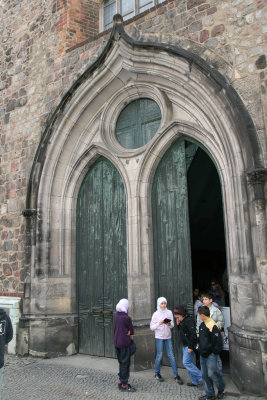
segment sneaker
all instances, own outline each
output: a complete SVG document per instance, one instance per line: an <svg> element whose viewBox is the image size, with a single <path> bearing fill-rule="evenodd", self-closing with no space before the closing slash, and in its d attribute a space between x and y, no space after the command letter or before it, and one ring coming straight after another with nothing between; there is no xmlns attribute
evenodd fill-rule
<svg viewBox="0 0 267 400"><path fill-rule="evenodd" d="M217 399L223 399L224 395L224 392L218 392Z"/></svg>
<svg viewBox="0 0 267 400"><path fill-rule="evenodd" d="M196 387L199 385L195 384L194 384L191 382L186 384L188 385L187 386L192 387Z"/></svg>
<svg viewBox="0 0 267 400"><path fill-rule="evenodd" d="M210 396L204 395L200 397L199 396L199 400L215 400L215 396Z"/></svg>
<svg viewBox="0 0 267 400"><path fill-rule="evenodd" d="M175 381L180 385L183 385L184 382L183 381L179 375L178 375L174 377Z"/></svg>
<svg viewBox="0 0 267 400"><path fill-rule="evenodd" d="M119 388L121 391L128 392L136 392L136 389L134 388L129 384L125 385L121 384Z"/></svg>
<svg viewBox="0 0 267 400"><path fill-rule="evenodd" d="M164 380L161 375L162 374L158 373L156 374L155 375L155 379L159 381L159 382L163 382Z"/></svg>
<svg viewBox="0 0 267 400"><path fill-rule="evenodd" d="M119 390L122 384L121 382L118 382L118 386Z"/></svg>

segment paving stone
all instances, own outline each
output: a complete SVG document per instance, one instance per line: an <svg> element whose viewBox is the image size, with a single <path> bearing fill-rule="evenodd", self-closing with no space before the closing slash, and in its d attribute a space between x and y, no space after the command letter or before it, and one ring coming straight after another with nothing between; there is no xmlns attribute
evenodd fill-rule
<svg viewBox="0 0 267 400"><path fill-rule="evenodd" d="M38 359L31 357L20 357L8 355L6 359L4 374L3 389L3 400L48 400L81 400L85 399L100 400L123 400L129 398L141 400L172 400L176 399L185 400L196 400L204 392L198 389L189 387L185 385L180 386L168 377L164 383L155 382L152 370L149 379L146 373L142 379L142 373L132 373L131 384L138 390L134 393L123 393L118 390L117 385L117 371L109 371L110 360L107 360L107 366L106 370L101 370L92 368L92 358L88 357L88 365L90 359L90 368L85 368L86 360L86 356L77 356L65 358L44 360ZM238 398L242 400L252 400L261 399L258 397L240 396L235 393L235 395L230 394L225 396L225 400L234 400ZM102 364L105 364L105 359L103 359Z"/></svg>

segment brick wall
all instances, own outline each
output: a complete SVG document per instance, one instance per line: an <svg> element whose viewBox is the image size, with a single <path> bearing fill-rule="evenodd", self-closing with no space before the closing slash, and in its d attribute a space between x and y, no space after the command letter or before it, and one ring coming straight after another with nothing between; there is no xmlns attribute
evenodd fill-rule
<svg viewBox="0 0 267 400"><path fill-rule="evenodd" d="M57 0L57 9L62 10L57 26L57 30L60 34L60 45L59 52L60 54L67 49L86 40L91 40L95 38L99 32L99 2L90 0Z"/></svg>

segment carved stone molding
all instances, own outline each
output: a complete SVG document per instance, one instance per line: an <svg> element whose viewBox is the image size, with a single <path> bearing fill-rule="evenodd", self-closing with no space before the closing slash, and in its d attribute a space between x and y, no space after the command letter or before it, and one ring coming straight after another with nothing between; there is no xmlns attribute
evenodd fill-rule
<svg viewBox="0 0 267 400"><path fill-rule="evenodd" d="M247 178L248 184L254 187L255 199L256 200L264 200L264 184L267 179L267 169L265 168L258 168L256 169L251 171L247 173Z"/></svg>
<svg viewBox="0 0 267 400"><path fill-rule="evenodd" d="M22 215L26 218L28 218L35 217L37 213L36 209L31 209L27 208L22 211Z"/></svg>

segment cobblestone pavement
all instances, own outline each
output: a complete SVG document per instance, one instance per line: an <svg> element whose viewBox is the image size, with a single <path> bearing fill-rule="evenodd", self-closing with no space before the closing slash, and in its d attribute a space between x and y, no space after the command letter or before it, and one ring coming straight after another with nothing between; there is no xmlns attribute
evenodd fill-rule
<svg viewBox="0 0 267 400"><path fill-rule="evenodd" d="M85 368L83 363L81 362L82 367L78 367L79 359L72 365L67 364L56 359L42 360L29 357L23 358L8 356L6 359L6 364L4 372L3 393L3 400L72 400L76 399L109 400L133 399L144 400L163 400L167 399L196 400L204 393L199 389L187 387L186 385L180 386L170 379L163 383L156 382L151 373L151 378L142 378L142 373L131 373L131 383L137 389L137 393L123 393L118 390L117 385L117 375L116 371L110 372L92 368ZM235 395L229 394L225 396L225 400L235 400L238 398L242 400L251 400L260 398L241 396L235 393Z"/></svg>

